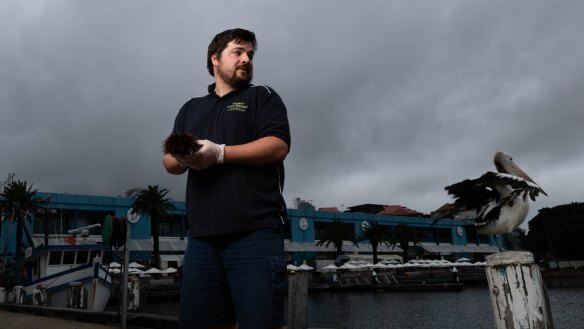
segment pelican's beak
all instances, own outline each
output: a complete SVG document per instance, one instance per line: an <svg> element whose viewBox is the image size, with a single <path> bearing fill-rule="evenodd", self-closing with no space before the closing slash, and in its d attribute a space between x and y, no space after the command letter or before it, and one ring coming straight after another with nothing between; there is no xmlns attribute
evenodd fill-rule
<svg viewBox="0 0 584 329"><path fill-rule="evenodd" d="M548 196L546 192L532 179L517 165L513 162L511 160L511 162L507 164L506 169L509 173L515 175L524 179L538 186L541 193L547 196Z"/></svg>

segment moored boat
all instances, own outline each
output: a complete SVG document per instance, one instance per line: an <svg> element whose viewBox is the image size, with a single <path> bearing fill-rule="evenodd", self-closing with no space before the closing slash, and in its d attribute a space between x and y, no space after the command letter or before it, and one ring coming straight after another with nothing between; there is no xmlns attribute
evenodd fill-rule
<svg viewBox="0 0 584 329"><path fill-rule="evenodd" d="M46 295L40 298L46 298L46 306L59 307L71 306L70 285L77 286L82 296L80 308L96 311L104 310L113 290L111 282L111 277L102 263L103 252L111 247L102 244L98 244L97 240L85 235L81 241L70 236L50 236L48 246L42 245L43 238L34 237L35 245L42 246L27 249L24 266L25 270L23 285L27 300L32 302L34 295L46 289Z"/></svg>

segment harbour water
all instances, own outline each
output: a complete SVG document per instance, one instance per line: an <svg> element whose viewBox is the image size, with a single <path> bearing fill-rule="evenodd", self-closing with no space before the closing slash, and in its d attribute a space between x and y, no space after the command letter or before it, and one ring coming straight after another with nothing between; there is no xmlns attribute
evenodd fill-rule
<svg viewBox="0 0 584 329"><path fill-rule="evenodd" d="M490 329L494 328L493 314L488 291L486 286L469 286L458 292L326 292L309 294L309 327L317 327L347 329L414 328L419 329L441 328L454 329ZM584 301L584 288L556 288L548 290L554 323L556 329L584 328L584 313L581 306ZM148 301L143 312L177 316L178 301Z"/></svg>

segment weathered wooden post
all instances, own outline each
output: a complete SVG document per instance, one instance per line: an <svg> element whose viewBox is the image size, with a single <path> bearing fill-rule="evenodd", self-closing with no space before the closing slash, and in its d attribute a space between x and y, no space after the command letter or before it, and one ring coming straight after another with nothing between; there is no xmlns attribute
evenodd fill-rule
<svg viewBox="0 0 584 329"><path fill-rule="evenodd" d="M77 309L87 309L87 302L88 298L87 293L87 289L83 286L81 282L69 282L68 290L67 295L67 307Z"/></svg>
<svg viewBox="0 0 584 329"><path fill-rule="evenodd" d="M120 329L126 329L127 327L128 293L129 253L128 244L125 243L131 235L130 234L131 227L127 225L126 235L123 239L124 263L123 267L122 284L122 289L121 312L121 317ZM126 225L125 218L123 224Z"/></svg>
<svg viewBox="0 0 584 329"><path fill-rule="evenodd" d="M13 287L13 290L14 304L20 305L24 305L26 300L26 291L25 291L23 286L19 285L17 285Z"/></svg>
<svg viewBox="0 0 584 329"><path fill-rule="evenodd" d="M33 292L32 301L33 299L33 305L40 306L47 306L48 302L48 294L47 287L43 285L37 285Z"/></svg>
<svg viewBox="0 0 584 329"><path fill-rule="evenodd" d="M288 329L306 329L308 325L308 312L307 314L308 306L308 276L303 272L290 271L288 277Z"/></svg>
<svg viewBox="0 0 584 329"><path fill-rule="evenodd" d="M533 256L530 252L516 251L508 251L490 255L486 259L486 271L493 310L496 328L501 329L554 329L553 322L546 289L539 268L534 262Z"/></svg>
<svg viewBox="0 0 584 329"><path fill-rule="evenodd" d="M140 281L138 277L130 277L128 285L128 301L127 308L129 311L138 312L142 311L144 307L144 297L142 292L143 288Z"/></svg>

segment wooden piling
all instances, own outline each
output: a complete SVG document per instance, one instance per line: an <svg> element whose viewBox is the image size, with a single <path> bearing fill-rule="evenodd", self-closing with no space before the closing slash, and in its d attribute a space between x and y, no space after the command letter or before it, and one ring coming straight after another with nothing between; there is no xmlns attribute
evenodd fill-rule
<svg viewBox="0 0 584 329"><path fill-rule="evenodd" d="M23 286L19 285L17 285L13 287L13 295L14 299L13 300L14 304L20 305L24 305L26 300L26 291L25 291Z"/></svg>
<svg viewBox="0 0 584 329"><path fill-rule="evenodd" d="M44 285L37 285L35 289L33 291L32 299L33 305L40 306L47 306L48 304L48 291L46 286Z"/></svg>
<svg viewBox="0 0 584 329"><path fill-rule="evenodd" d="M87 292L87 288L85 288L81 282L69 282L67 294L67 307L77 309L87 309L87 303L88 299Z"/></svg>
<svg viewBox="0 0 584 329"><path fill-rule="evenodd" d="M534 262L533 256L530 252L516 251L508 251L490 255L486 259L486 271L495 321L496 328L501 329L554 329L553 322L546 289L539 268Z"/></svg>
<svg viewBox="0 0 584 329"><path fill-rule="evenodd" d="M145 302L144 288L141 284L139 278L135 277L130 277L128 285L128 297L127 310L134 312L139 312L143 311Z"/></svg>
<svg viewBox="0 0 584 329"><path fill-rule="evenodd" d="M302 272L298 272L290 271L288 277L288 329L306 329L308 325L308 278L306 274Z"/></svg>

